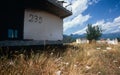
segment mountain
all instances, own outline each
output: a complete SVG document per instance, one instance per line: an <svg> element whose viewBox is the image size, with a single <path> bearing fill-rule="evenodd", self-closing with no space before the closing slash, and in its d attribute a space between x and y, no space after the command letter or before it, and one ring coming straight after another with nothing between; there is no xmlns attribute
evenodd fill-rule
<svg viewBox="0 0 120 75"><path fill-rule="evenodd" d="M70 43L76 41L74 40L76 39L71 36L65 35L64 33L63 38L63 43Z"/></svg>
<svg viewBox="0 0 120 75"><path fill-rule="evenodd" d="M103 35L99 38L104 38L105 39L110 38L111 39L120 38L120 32L115 32L117 33L113 33L101 34ZM86 38L86 34L85 33L80 35L78 34L74 34L70 36L75 39L80 38Z"/></svg>
<svg viewBox="0 0 120 75"><path fill-rule="evenodd" d="M86 34L80 34L82 35L76 34L72 34L74 35L70 35L71 37L75 39L80 38L86 38Z"/></svg>
<svg viewBox="0 0 120 75"><path fill-rule="evenodd" d="M101 38L105 38L105 39L109 38L112 39L116 38L120 38L120 32L115 32L117 33L114 33L102 34Z"/></svg>

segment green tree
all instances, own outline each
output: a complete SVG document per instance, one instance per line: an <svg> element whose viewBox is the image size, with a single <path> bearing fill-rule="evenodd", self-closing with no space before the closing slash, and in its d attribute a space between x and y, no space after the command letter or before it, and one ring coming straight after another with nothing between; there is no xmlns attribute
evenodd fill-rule
<svg viewBox="0 0 120 75"><path fill-rule="evenodd" d="M88 27L86 31L87 33L86 38L91 42L93 40L97 40L102 34L102 30L98 27L100 26L92 26L92 24L88 24L88 26L86 27Z"/></svg>

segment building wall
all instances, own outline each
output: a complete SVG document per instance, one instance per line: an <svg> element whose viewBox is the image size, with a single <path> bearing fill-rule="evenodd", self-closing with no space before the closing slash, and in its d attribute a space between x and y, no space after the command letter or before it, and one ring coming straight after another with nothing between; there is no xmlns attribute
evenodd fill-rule
<svg viewBox="0 0 120 75"><path fill-rule="evenodd" d="M47 12L43 11L34 10L30 10L26 9L25 11L24 24L24 39L28 39L39 40L49 40L53 41L62 40L63 38L63 20L56 16Z"/></svg>

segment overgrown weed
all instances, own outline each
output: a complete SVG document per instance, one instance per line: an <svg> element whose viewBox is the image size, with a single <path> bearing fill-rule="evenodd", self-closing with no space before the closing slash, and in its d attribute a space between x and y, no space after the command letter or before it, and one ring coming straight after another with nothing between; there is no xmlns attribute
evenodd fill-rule
<svg viewBox="0 0 120 75"><path fill-rule="evenodd" d="M69 44L71 45L66 45L58 47L56 46L47 46L45 52L44 50L40 51L34 52L34 50L29 50L31 51L27 54L24 50L23 52L19 51L14 52L10 52L8 53L12 54L14 55L10 55L4 54L6 55L1 56L0 61L0 75L120 75L120 45L115 45L117 46L104 44ZM107 48L106 47L110 47L107 51ZM8 52L7 50L6 54ZM11 56L13 57L10 57ZM8 58L9 57L11 58Z"/></svg>

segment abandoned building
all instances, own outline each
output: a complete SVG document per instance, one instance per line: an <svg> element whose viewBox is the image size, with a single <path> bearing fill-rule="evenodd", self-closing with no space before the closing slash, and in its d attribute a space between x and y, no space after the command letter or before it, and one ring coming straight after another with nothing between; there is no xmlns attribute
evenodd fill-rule
<svg viewBox="0 0 120 75"><path fill-rule="evenodd" d="M6 46L23 45L34 45L47 44L51 44L62 43L63 37L63 20L64 18L69 16L72 15L72 12L68 10L64 7L63 6L63 1L51 0L8 0L5 2L7 6L3 8L0 15L1 19L0 24L3 26L1 27L0 28L0 46Z"/></svg>

